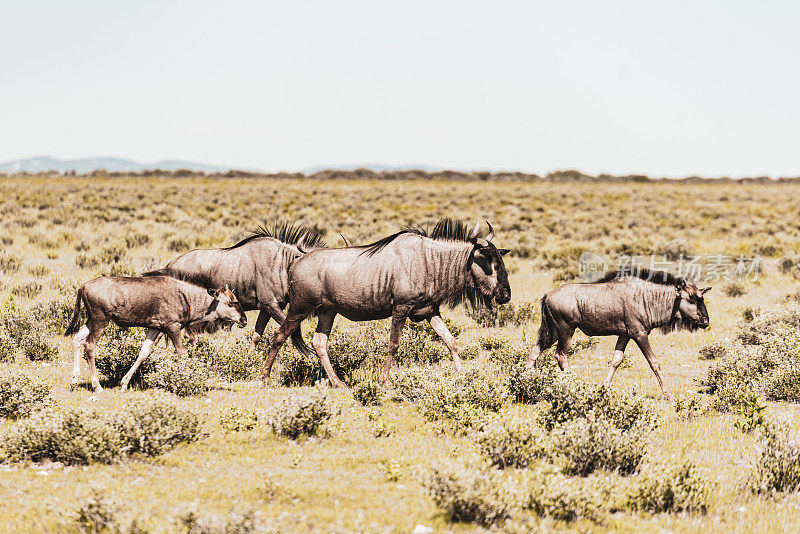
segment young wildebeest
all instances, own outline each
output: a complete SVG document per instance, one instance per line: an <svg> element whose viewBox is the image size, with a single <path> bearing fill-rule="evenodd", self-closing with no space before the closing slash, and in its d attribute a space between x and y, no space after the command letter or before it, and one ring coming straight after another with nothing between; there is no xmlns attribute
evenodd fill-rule
<svg viewBox="0 0 800 534"><path fill-rule="evenodd" d="M121 382L121 390L126 390L132 375L149 354L156 339L162 332L168 334L181 358L187 354L179 333L183 327L193 332L213 332L220 328L236 324L243 328L246 324L246 314L228 287L219 291L210 290L166 276L146 277L100 277L85 283L78 289L75 308L72 319L64 335L73 335L74 365L72 379L72 388L77 384L80 371L81 346L84 346L89 365L92 386L97 392L102 391L95 366L95 346L103 330L110 320L122 327L148 327L145 339L138 358ZM79 328L81 302L87 310L88 322Z"/></svg>
<svg viewBox="0 0 800 534"><path fill-rule="evenodd" d="M671 400L671 395L662 378L659 365L650 346L648 336L653 329L660 329L665 333L678 329L694 330L709 327L709 318L703 296L711 287L701 289L681 278L664 272L641 269L611 271L594 283L573 283L564 285L546 294L541 301L542 318L537 342L533 347L526 364L531 368L542 352L558 341L555 357L561 369L568 369L567 350L576 327L590 336L619 336L606 382L610 384L618 367L622 361L627 343L633 339L639 347L657 378L665 397Z"/></svg>
<svg viewBox="0 0 800 534"><path fill-rule="evenodd" d="M170 276L210 289L229 286L245 311L260 309L251 343L251 350L259 341L271 316L280 325L285 318L283 310L288 302L288 289L287 272L293 262L309 250L327 246L319 233L302 226L276 222L270 228L260 227L248 237L230 247L218 249L199 249L188 252L175 259L162 269L143 274L143 276ZM292 338L293 343L302 350L309 350L299 333Z"/></svg>
<svg viewBox="0 0 800 534"><path fill-rule="evenodd" d="M500 303L507 303L512 296L502 256L509 251L497 249L491 242L494 232L489 224L490 234L484 239L478 237L478 225L471 233L466 225L446 219L439 221L430 236L420 228L409 228L369 245L312 251L296 261L289 270L289 306L286 319L273 338L263 372L264 383L269 380L270 370L279 349L289 335L300 331L301 321L313 312L320 318L312 342L331 383L345 387L334 371L327 354L327 340L338 313L356 322L392 318L388 352L381 378L384 383L388 382L391 363L399 344L400 335L407 317L416 322L426 319L449 348L457 369L461 370L462 365L453 339L440 315L440 305L445 304L452 306L465 300L475 305L479 302L490 305L493 298Z"/></svg>

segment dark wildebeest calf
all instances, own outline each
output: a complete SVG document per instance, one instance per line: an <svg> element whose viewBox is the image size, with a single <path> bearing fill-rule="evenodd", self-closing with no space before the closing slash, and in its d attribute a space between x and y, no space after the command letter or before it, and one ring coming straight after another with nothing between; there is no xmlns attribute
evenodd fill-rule
<svg viewBox="0 0 800 534"><path fill-rule="evenodd" d="M80 368L81 347L84 346L90 369L91 383L96 392L102 391L95 366L95 345L104 329L110 320L122 327L148 327L144 342L138 358L121 382L121 389L125 391L132 376L138 367L148 356L158 336L165 332L172 341L179 355L186 356L186 350L182 342L180 332L184 328L192 332L213 332L220 328L236 324L243 328L246 324L245 313L228 286L219 291L209 290L186 282L163 276L146 277L100 277L85 283L78 289L75 308L72 319L64 335L73 335L74 366L72 380L73 388L77 384ZM82 302L87 312L88 322L79 328Z"/></svg>
<svg viewBox="0 0 800 534"><path fill-rule="evenodd" d="M293 262L309 250L326 246L320 234L303 226L286 223L274 223L270 228L260 227L246 238L230 247L218 249L198 249L190 251L173 260L164 268L144 274L144 276L169 276L183 280L211 289L229 286L245 311L260 309L251 343L251 350L259 342L270 318L282 325L284 317L284 309L288 301L288 271ZM299 333L291 339L295 345L309 351Z"/></svg>
<svg viewBox="0 0 800 534"><path fill-rule="evenodd" d="M462 367L454 341L440 315L440 305L445 304L453 306L465 300L473 304L480 302L490 305L493 298L501 304L510 301L511 292L502 256L509 251L497 249L491 242L494 234L490 224L487 238L478 238L478 225L471 233L466 225L447 219L440 220L430 235L418 228L409 228L366 246L316 250L295 261L289 271L289 306L285 321L274 335L264 368L263 377L265 383L269 380L270 370L278 351L289 335L300 330L301 321L314 312L320 317L313 340L314 348L332 384L343 387L327 356L327 340L338 313L356 322L392 318L388 352L381 379L386 384L389 379L389 371L406 320L419 321L426 319L449 348L457 370Z"/></svg>
<svg viewBox="0 0 800 534"><path fill-rule="evenodd" d="M709 327L709 318L703 296L711 287L701 289L682 278L663 272L641 269L612 271L594 283L573 283L564 285L546 294L541 301L541 322L537 342L533 347L526 364L531 368L542 352L558 341L555 356L561 369L568 369L567 350L576 327L589 336L619 336L606 382L610 384L618 367L622 361L627 343L633 339L639 347L657 378L665 397L671 400L671 395L662 378L659 365L650 346L648 336L653 329L660 329L666 333L676 329L694 330Z"/></svg>

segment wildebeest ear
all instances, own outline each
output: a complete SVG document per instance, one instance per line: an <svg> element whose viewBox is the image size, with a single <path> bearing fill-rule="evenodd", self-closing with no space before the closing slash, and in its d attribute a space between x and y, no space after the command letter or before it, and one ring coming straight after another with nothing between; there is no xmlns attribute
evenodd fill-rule
<svg viewBox="0 0 800 534"><path fill-rule="evenodd" d="M712 289L711 287L705 287L707 288L702 288L700 291L701 295L705 295L704 294Z"/></svg>
<svg viewBox="0 0 800 534"><path fill-rule="evenodd" d="M499 256L504 256L510 252L510 250L508 249L497 249L497 252L501 255Z"/></svg>

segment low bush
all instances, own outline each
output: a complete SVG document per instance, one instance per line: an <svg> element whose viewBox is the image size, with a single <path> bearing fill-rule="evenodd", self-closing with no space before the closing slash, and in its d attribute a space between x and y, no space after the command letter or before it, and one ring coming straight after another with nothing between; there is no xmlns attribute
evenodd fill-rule
<svg viewBox="0 0 800 534"><path fill-rule="evenodd" d="M642 461L648 445L650 427L643 425L621 429L608 419L591 414L586 417L567 422L554 430L551 445L553 452L564 459L562 471L566 474L585 476L600 468L626 475L633 473Z"/></svg>
<svg viewBox="0 0 800 534"><path fill-rule="evenodd" d="M746 294L747 290L744 284L740 282L732 281L725 284L722 289L724 295L731 298L734 298L742 296Z"/></svg>
<svg viewBox="0 0 800 534"><path fill-rule="evenodd" d="M355 385L352 390L354 399L360 404L364 406L372 406L379 405L381 402L383 388L376 380L368 379Z"/></svg>
<svg viewBox="0 0 800 534"><path fill-rule="evenodd" d="M494 420L490 423L477 435L476 440L480 452L489 459L492 464L502 469L507 467L518 468L524 468L537 458L543 458L548 456L548 450L546 444L546 436L541 427L525 419L514 416L505 416Z"/></svg>
<svg viewBox="0 0 800 534"><path fill-rule="evenodd" d="M283 400L278 407L277 414L269 420L269 425L277 435L295 439L303 435L319 435L319 429L335 415L328 402L328 389L323 387L317 387L310 391L304 392Z"/></svg>
<svg viewBox="0 0 800 534"><path fill-rule="evenodd" d="M713 486L710 480L694 466L691 461L686 460L676 464L662 464L648 467L642 470L637 486L628 494L626 504L630 509L652 513L677 513L684 512L705 514L708 508Z"/></svg>
<svg viewBox="0 0 800 534"><path fill-rule="evenodd" d="M511 303L496 305L491 308L483 307L479 307L475 309L469 308L468 313L472 319L481 326L486 327L522 326L535 321L538 313L539 307L539 303L522 302L517 304Z"/></svg>
<svg viewBox="0 0 800 534"><path fill-rule="evenodd" d="M432 372L423 378L421 385L423 391L412 395L418 399L421 413L429 420L449 420L454 422L461 428L480 428L489 421L491 414L499 411L510 396L506 377L491 371L480 372L474 368L463 373L449 371Z"/></svg>
<svg viewBox="0 0 800 534"><path fill-rule="evenodd" d="M211 338L204 336L200 336L194 345L187 346L189 357L205 362L208 366L211 373L223 380L230 381L249 380L260 377L266 358L266 352L268 348L268 339L262 341L256 350L251 350L249 336L238 336L234 338ZM285 352L288 348L282 350L281 355Z"/></svg>
<svg viewBox="0 0 800 534"><path fill-rule="evenodd" d="M17 353L17 344L4 326L0 324L0 362L11 362L15 361Z"/></svg>
<svg viewBox="0 0 800 534"><path fill-rule="evenodd" d="M540 421L549 430L558 425L579 418L594 414L609 420L614 426L622 430L627 430L639 425L649 426L655 423L656 415L652 403L642 396L623 390L610 388L604 384L593 383L581 379L574 374L558 372L554 366L526 369L522 364L512 369L510 383L512 393L519 402L532 403L547 401L540 413Z"/></svg>
<svg viewBox="0 0 800 534"><path fill-rule="evenodd" d="M219 418L220 426L225 430L229 432L252 430L258 424L258 416L256 412L243 410L233 405L221 410Z"/></svg>
<svg viewBox="0 0 800 534"><path fill-rule="evenodd" d="M713 360L724 357L727 353L727 348L730 342L726 341L727 342L715 342L709 345L700 348L699 353L700 359Z"/></svg>
<svg viewBox="0 0 800 534"><path fill-rule="evenodd" d="M140 350L145 338L144 329L138 328L122 329L113 324L109 324L106 328L97 345L95 361L98 372L103 375L109 384L118 384L131 367L138 357ZM142 385L143 377L153 370L153 355L143 362L132 378L131 385ZM159 339L159 344L164 342L164 337ZM154 347L153 352L157 351L159 347Z"/></svg>
<svg viewBox="0 0 800 534"><path fill-rule="evenodd" d="M26 374L18 371L10 370L2 370L0 374L0 417L18 418L27 416L45 405L50 396L50 386L42 381L32 379Z"/></svg>
<svg viewBox="0 0 800 534"><path fill-rule="evenodd" d="M71 408L63 411L49 410L42 411L8 429L0 438L0 450L7 461L58 461L67 464L86 464L94 462L113 462L133 453L151 456L162 454L178 443L194 441L200 437L201 420L197 414L176 404L172 397L162 394L142 396L131 394L122 410L108 412Z"/></svg>
<svg viewBox="0 0 800 534"><path fill-rule="evenodd" d="M437 507L445 510L454 521L477 523L482 526L487 527L500 523L508 518L518 497L512 494L507 488L499 472L491 469L466 466L455 464L434 465L422 482Z"/></svg>
<svg viewBox="0 0 800 534"><path fill-rule="evenodd" d="M498 348L491 350L490 356L492 360L496 362L503 368L509 369L516 365L523 364L527 359L529 352L529 348L518 342L510 342L512 343L505 344Z"/></svg>
<svg viewBox="0 0 800 534"><path fill-rule="evenodd" d="M13 287L11 291L12 295L31 299L37 297L41 292L43 288L41 283L37 280L30 281L21 283Z"/></svg>
<svg viewBox="0 0 800 534"><path fill-rule="evenodd" d="M116 516L120 508L114 503L109 501L101 490L95 489L85 503L81 504L75 512L74 523L75 527L81 532L94 534L119 532L118 523Z"/></svg>
<svg viewBox="0 0 800 534"><path fill-rule="evenodd" d="M151 355L151 370L143 374L141 381L144 388L156 388L164 390L182 397L186 396L203 394L209 390L208 377L210 372L209 365L203 361L195 358L181 358L173 351L164 351Z"/></svg>
<svg viewBox="0 0 800 534"><path fill-rule="evenodd" d="M52 361L56 359L58 355L59 348L51 339L47 333L37 328L33 328L24 334L19 342L19 348L22 354L31 361Z"/></svg>
<svg viewBox="0 0 800 534"><path fill-rule="evenodd" d="M180 514L175 522L180 532L187 534L247 534L259 532L274 532L269 528L265 528L254 511L250 510L242 511L234 510L227 514L214 514L198 515L195 510L189 510ZM280 530L273 531L280 532Z"/></svg>
<svg viewBox="0 0 800 534"><path fill-rule="evenodd" d="M782 422L770 422L762 425L762 435L758 442L759 448L753 466L753 473L750 479L751 488L754 492L768 494L779 492L790 492L800 490L800 440L790 435L788 423Z"/></svg>
<svg viewBox="0 0 800 534"><path fill-rule="evenodd" d="M524 507L541 517L549 517L557 520L569 522L584 519L598 521L602 515L600 503L603 499L604 489L597 484L585 480L570 478L558 475L552 476L537 474L528 484L527 499Z"/></svg>

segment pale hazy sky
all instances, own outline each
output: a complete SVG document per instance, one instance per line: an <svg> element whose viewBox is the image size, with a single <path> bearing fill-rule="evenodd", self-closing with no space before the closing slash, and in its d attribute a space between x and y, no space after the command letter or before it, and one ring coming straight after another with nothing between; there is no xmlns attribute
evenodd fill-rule
<svg viewBox="0 0 800 534"><path fill-rule="evenodd" d="M67 159L106 154L146 161L178 159L273 170L357 164L424 165L476 169L517 169L542 173L565 168L614 173L641 172L656 176L707 175L800 175L800 3L785 1L624 1L470 2L402 1L161 2L156 1L2 2L0 15L0 161L45 154Z"/></svg>

